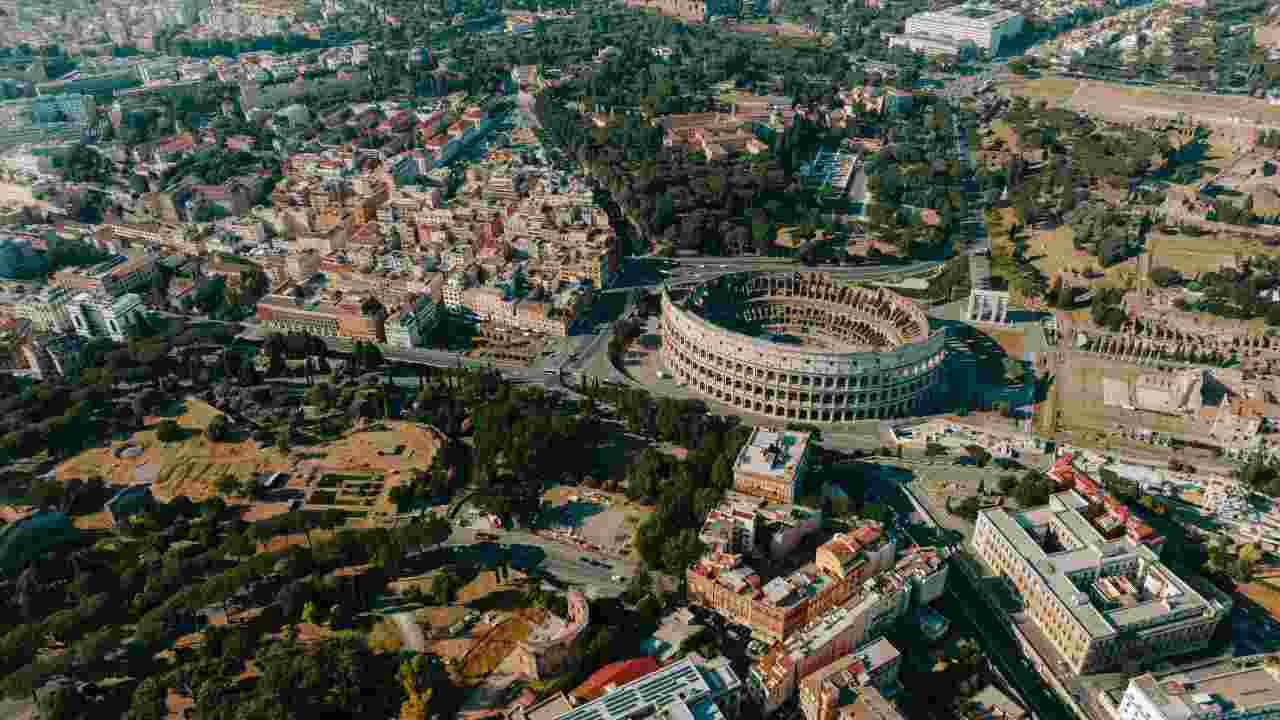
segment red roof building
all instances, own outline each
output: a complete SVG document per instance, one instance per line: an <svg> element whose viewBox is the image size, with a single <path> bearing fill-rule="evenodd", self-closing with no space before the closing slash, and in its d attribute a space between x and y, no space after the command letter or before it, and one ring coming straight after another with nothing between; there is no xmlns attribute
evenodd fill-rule
<svg viewBox="0 0 1280 720"><path fill-rule="evenodd" d="M611 687L621 686L658 670L659 666L654 658L646 656L638 658L614 662L593 673L586 681L573 690L571 694L579 703L586 702L599 698Z"/></svg>

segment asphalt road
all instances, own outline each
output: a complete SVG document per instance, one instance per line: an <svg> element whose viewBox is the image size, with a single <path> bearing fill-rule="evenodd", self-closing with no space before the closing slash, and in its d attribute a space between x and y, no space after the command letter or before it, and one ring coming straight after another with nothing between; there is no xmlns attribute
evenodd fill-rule
<svg viewBox="0 0 1280 720"><path fill-rule="evenodd" d="M1011 631L1003 619L994 621L985 601L973 587L966 574L953 564L947 578L947 586L942 605L949 618L980 639L983 652L1031 707L1038 720L1075 720L1075 714L1063 704L1028 663Z"/></svg>

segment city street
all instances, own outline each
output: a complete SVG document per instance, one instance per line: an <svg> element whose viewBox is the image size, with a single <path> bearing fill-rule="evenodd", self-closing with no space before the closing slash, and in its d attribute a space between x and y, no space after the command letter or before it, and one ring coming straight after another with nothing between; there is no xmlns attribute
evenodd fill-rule
<svg viewBox="0 0 1280 720"><path fill-rule="evenodd" d="M979 637L984 653L1021 696L1040 720L1074 720L1074 715L1054 694L1030 665L1005 620L992 622L992 618L1001 616L993 614L965 572L957 570L961 565L953 560L948 574L946 592L939 607L964 633Z"/></svg>

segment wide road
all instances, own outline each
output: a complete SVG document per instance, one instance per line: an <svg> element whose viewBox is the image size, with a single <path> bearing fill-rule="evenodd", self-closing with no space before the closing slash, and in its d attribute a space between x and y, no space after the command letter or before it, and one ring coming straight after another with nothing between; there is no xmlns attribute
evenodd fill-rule
<svg viewBox="0 0 1280 720"><path fill-rule="evenodd" d="M1009 621L989 608L987 602L973 586L967 574L953 561L947 580L947 587L941 606L949 618L980 639L980 646L988 658L1011 684L1040 720L1075 720L1075 716L1047 686L1044 681L1029 664L1007 624Z"/></svg>

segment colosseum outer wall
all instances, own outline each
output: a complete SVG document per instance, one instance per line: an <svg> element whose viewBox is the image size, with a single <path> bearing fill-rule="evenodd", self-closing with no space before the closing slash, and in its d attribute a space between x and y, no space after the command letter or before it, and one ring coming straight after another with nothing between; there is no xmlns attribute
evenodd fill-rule
<svg viewBox="0 0 1280 720"><path fill-rule="evenodd" d="M884 348L848 352L828 352L751 337L716 325L676 302L665 291L662 298L662 361L675 378L696 392L743 411L783 420L834 423L909 416L929 410L939 388L945 351L945 331L930 332L925 314L907 299L887 291L834 284L824 276L812 273L784 278L758 276L740 284L739 297L745 312L777 315L780 322L793 327L820 325L822 330Z"/></svg>

